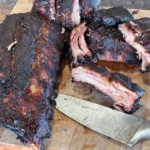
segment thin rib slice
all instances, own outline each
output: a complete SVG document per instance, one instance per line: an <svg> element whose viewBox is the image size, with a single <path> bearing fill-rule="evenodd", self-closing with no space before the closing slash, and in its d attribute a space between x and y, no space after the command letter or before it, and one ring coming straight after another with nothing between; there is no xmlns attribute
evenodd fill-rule
<svg viewBox="0 0 150 150"><path fill-rule="evenodd" d="M92 54L88 48L86 43L84 35L87 29L86 23L83 23L77 27L73 30L72 29L70 40L71 41L70 44L71 52L72 56L71 59L72 65L77 66L83 64L92 63Z"/></svg>
<svg viewBox="0 0 150 150"><path fill-rule="evenodd" d="M130 78L122 74L118 73L113 73L106 69L107 68L93 66L87 65L89 66L81 66L72 69L72 75L73 81L87 83L93 85L96 89L109 96L114 101L114 105L113 106L118 110L123 111L128 113L132 113L139 108L139 100L144 94L144 90L141 88L136 84L132 82Z"/></svg>

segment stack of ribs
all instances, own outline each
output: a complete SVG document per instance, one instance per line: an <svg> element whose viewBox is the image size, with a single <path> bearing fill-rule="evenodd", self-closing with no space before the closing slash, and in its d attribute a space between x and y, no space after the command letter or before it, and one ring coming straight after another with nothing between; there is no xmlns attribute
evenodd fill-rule
<svg viewBox="0 0 150 150"><path fill-rule="evenodd" d="M116 7L106 10L98 10L102 0L35 0L33 6L31 13L11 15L7 17L5 21L0 26L0 54L0 113L0 124L16 133L18 138L24 143L30 144L34 144L42 150L44 150L43 142L44 138L49 138L51 135L51 130L48 122L53 119L54 114L51 106L56 104L55 100L56 96L55 89L57 85L58 76L61 68L60 62L66 49L66 44L69 52L70 65L73 81L87 83L92 85L97 89L110 97L114 102L114 109L128 113L132 113L139 108L139 100L143 96L145 91L136 84L132 82L130 78L120 73L114 73L103 67L97 67L96 63L103 60L108 61L125 63L130 66L134 65L138 66L142 63L142 70L145 71L150 67L150 48L148 39L150 34L150 19L146 18L135 20L133 16L128 11L122 7ZM70 39L68 46L66 40L66 32Z"/></svg>
<svg viewBox="0 0 150 150"><path fill-rule="evenodd" d="M136 53L136 49L134 48L126 42L125 41L123 36L119 30L118 29L118 24L125 22L129 22L133 20L133 16L127 10L122 7L116 7L105 10L100 10L96 11L93 15L94 17L90 24L83 23L77 27L72 31L70 41L71 53L74 59L73 64L75 67L79 64L84 64L91 63L95 63L99 61L97 60L102 60L116 62L126 63L127 65L134 66L139 66L141 62L140 61L137 57L138 57ZM77 39L77 35L80 35L85 36L84 39L78 38L78 42ZM75 45L77 48L77 44L79 48L74 49ZM83 49L83 45L86 45L86 49L85 46ZM87 41L83 40L87 38ZM84 30L83 28L84 25Z"/></svg>
<svg viewBox="0 0 150 150"><path fill-rule="evenodd" d="M141 63L136 53L136 49L124 40L124 37L118 29L118 25L124 23L128 23L133 21L133 16L127 10L122 7L115 7L105 10L99 10L94 13L93 18L89 24L84 22L72 30L70 38L70 46L71 56L70 54L71 59L72 75L73 81L87 83L92 85L98 90L110 97L111 97L114 102L114 108L120 111L123 111L127 113L132 113L136 111L139 107L139 100L144 94L144 90L136 84L132 82L130 78L122 74L118 73L114 73L110 71L104 67L98 67L93 64L103 60L107 61L124 63L130 66L139 66Z"/></svg>

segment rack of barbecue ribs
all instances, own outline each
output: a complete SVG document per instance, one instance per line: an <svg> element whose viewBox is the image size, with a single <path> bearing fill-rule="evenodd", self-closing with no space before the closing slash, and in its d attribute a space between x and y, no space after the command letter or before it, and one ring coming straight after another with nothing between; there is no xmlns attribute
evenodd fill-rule
<svg viewBox="0 0 150 150"><path fill-rule="evenodd" d="M44 19L38 15L34 13L28 13L22 14L11 15L7 17L3 24L0 25L0 33L4 36L0 36L0 55L1 53L0 65L0 124L9 129L15 132L20 140L24 143L33 144L42 148L43 150L43 139L50 137L51 133L49 122L53 117L53 111L50 104L55 104L55 92L54 92L57 82L57 76L60 69L60 61L63 49L64 44L63 39L63 34L61 34L62 27L55 22Z"/></svg>

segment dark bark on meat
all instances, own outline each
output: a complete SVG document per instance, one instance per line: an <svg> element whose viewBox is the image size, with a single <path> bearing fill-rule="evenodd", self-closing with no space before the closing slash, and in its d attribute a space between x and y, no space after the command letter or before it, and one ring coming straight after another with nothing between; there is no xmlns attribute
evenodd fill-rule
<svg viewBox="0 0 150 150"><path fill-rule="evenodd" d="M93 21L98 25L113 26L115 26L121 23L132 21L134 20L134 18L132 14L126 9L121 6L117 7L115 7L108 9L101 9L97 11L94 13L94 17Z"/></svg>
<svg viewBox="0 0 150 150"><path fill-rule="evenodd" d="M32 10L33 12L37 12L44 16L45 16L52 20L56 20L59 23L63 25L63 27L70 28L74 28L75 26L80 24L81 20L81 18L89 21L92 19L94 12L98 10L100 6L101 2L101 0L35 0L33 6Z"/></svg>
<svg viewBox="0 0 150 150"><path fill-rule="evenodd" d="M79 0L35 0L32 10L34 12L38 12L42 15L45 16L51 20L55 20L59 23L63 25L63 27L70 28L76 27L75 26L80 24L80 9Z"/></svg>
<svg viewBox="0 0 150 150"><path fill-rule="evenodd" d="M127 43L124 40L122 35L117 29L103 26L102 26L98 28L93 30L94 29L90 29L90 33L88 35L88 41L87 43L90 50L97 56L98 60L102 60L116 62L120 62L125 63L128 65L140 65L140 61L139 61L135 52L136 52L136 49L135 49Z"/></svg>
<svg viewBox="0 0 150 150"><path fill-rule="evenodd" d="M144 72L145 71L149 71L150 69L150 37L150 18L142 18L137 20L136 20L132 22L132 21L128 23L125 23L119 26L119 29L122 33L125 39L125 41L135 48L137 51L138 56L139 60L142 60L141 70Z"/></svg>
<svg viewBox="0 0 150 150"><path fill-rule="evenodd" d="M81 15L84 20L90 21L92 19L94 12L100 9L101 0L80 0L81 8Z"/></svg>
<svg viewBox="0 0 150 150"><path fill-rule="evenodd" d="M11 64L12 59L11 56L11 52L8 51L8 46L15 41L15 36L14 38L15 32L17 27L16 26L18 23L19 16L14 17L16 18L9 17L8 20L8 21L10 25L9 27L6 21L2 24L0 26L0 34L1 32L0 41L0 94L3 94L3 90L6 90L4 89L11 86L10 80ZM4 29L5 26L7 26L7 30ZM13 46L12 47L13 49Z"/></svg>
<svg viewBox="0 0 150 150"><path fill-rule="evenodd" d="M56 15L56 21L60 23L65 27L69 28L73 28L75 26L80 24L80 9L79 0L57 0L56 3L57 14Z"/></svg>
<svg viewBox="0 0 150 150"><path fill-rule="evenodd" d="M140 28L142 33L147 32L149 29L150 31L150 18L145 17L140 19L134 20L134 23L138 25Z"/></svg>
<svg viewBox="0 0 150 150"><path fill-rule="evenodd" d="M82 66L75 68L72 69L72 75L73 81L87 83L92 85L98 90L109 96L109 97L113 99L114 103L114 108L118 110L123 111L127 113L132 113L139 108L139 99L144 96L145 91L136 84L132 82L130 78L122 74L118 73L113 73L106 69L107 68L93 66L87 65L89 66Z"/></svg>
<svg viewBox="0 0 150 150"><path fill-rule="evenodd" d="M32 12L33 10L33 12L37 12L41 14L41 15L50 19L51 20L55 20L56 10L55 0L35 0L33 4Z"/></svg>
<svg viewBox="0 0 150 150"><path fill-rule="evenodd" d="M57 75L60 68L60 61L63 45L64 45L61 33L61 26L53 22L48 20L44 20L36 14L26 13L28 14L22 14L12 15L8 16L4 23L0 27L0 33L5 35L0 37L0 44L1 52L3 56L0 63L1 68L0 99L0 124L5 127L15 132L20 140L24 143L34 143L42 149L44 149L43 144L43 138L50 138L51 132L49 125L49 120L53 119L53 111L49 103L55 103L54 99L55 97L54 89L55 89L57 82ZM11 47L8 52L8 46L15 41L17 41L17 43Z"/></svg>

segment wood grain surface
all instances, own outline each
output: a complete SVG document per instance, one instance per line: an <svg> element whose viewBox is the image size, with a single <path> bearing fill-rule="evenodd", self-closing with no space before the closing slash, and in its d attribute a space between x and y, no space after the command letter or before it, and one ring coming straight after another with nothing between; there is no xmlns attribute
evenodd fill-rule
<svg viewBox="0 0 150 150"><path fill-rule="evenodd" d="M129 147L113 140L97 133L81 125L70 119L55 109L55 117L51 123L52 129L52 136L50 139L46 139L45 142L46 150L150 150L150 140L141 142L136 145L132 147ZM109 68L115 72L120 72L131 77L133 81L137 83L146 90L145 96L141 100L141 106L139 110L133 115L146 119L150 120L150 73L141 74L140 68L136 67L129 67L123 64L104 62L100 62L99 65L105 66ZM62 73L62 77L61 81L59 85L59 92L65 94L70 95L87 100L100 104L107 106L110 106L110 101L106 99L104 95L99 92L95 90L90 86L86 84L82 84L72 83L71 80L70 70L67 64L65 66ZM7 148L7 144L13 144L21 146L22 145L19 141L14 138L16 138L15 134L8 130L0 127L0 150L4 150L4 144L5 146L5 150L9 149L13 150L14 147L8 146ZM22 13L30 11L32 7L32 0L19 0L14 8L11 13ZM149 17L150 10L140 10L139 14L135 15L135 18ZM4 15L0 15L0 21L4 20ZM24 147L19 149L15 146L15 150L22 150L26 148ZM130 10L131 12L134 10Z"/></svg>

